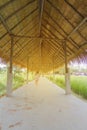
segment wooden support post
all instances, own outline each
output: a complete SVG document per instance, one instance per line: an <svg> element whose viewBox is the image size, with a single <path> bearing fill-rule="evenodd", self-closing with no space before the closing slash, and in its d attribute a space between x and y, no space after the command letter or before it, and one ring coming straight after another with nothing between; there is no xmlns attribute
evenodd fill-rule
<svg viewBox="0 0 87 130"><path fill-rule="evenodd" d="M29 62L29 57L27 57L27 83L28 85L29 76L28 78L29 74L29 66L28 68Z"/></svg>
<svg viewBox="0 0 87 130"><path fill-rule="evenodd" d="M53 58L53 78L55 78L54 69L54 55Z"/></svg>
<svg viewBox="0 0 87 130"><path fill-rule="evenodd" d="M43 43L42 39L40 39L40 71L42 74L42 47Z"/></svg>
<svg viewBox="0 0 87 130"><path fill-rule="evenodd" d="M66 90L66 94L70 94L71 92L70 81L70 77L69 70L67 64L67 51L66 47L67 49L66 43L65 41L65 48L64 46L65 56L65 84Z"/></svg>
<svg viewBox="0 0 87 130"><path fill-rule="evenodd" d="M10 58L7 68L8 68L7 73L7 88L6 86L7 92L7 96L11 96L12 92L12 82L13 76L12 72L13 64L12 66L13 58L13 37L11 37L11 47L10 54Z"/></svg>

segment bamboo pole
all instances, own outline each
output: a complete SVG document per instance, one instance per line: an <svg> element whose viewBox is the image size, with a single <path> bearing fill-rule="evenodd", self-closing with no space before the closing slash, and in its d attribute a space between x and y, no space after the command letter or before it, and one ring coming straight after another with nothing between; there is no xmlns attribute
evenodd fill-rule
<svg viewBox="0 0 87 130"><path fill-rule="evenodd" d="M70 80L70 75L68 67L67 56L67 46L65 41L65 48L64 46L65 56L65 84L66 90L66 94L70 94L71 93Z"/></svg>
<svg viewBox="0 0 87 130"><path fill-rule="evenodd" d="M10 58L9 62L7 66L7 84L6 91L7 93L6 94L7 96L11 96L12 92L12 82L13 76L12 72L13 66L13 37L11 37L11 45L10 54Z"/></svg>
<svg viewBox="0 0 87 130"><path fill-rule="evenodd" d="M27 57L27 83L28 85L29 77L29 57Z"/></svg>

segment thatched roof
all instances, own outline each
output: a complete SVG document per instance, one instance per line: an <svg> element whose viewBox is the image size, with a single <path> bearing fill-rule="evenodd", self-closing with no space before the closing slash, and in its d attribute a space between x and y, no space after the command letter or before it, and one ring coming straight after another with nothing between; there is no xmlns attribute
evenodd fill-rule
<svg viewBox="0 0 87 130"><path fill-rule="evenodd" d="M27 60L29 63L29 69L32 70L36 70L49 71L53 69L53 67L56 68L60 67L65 62L64 45L66 41L67 49L67 60L71 60L79 55L83 54L87 54L87 0L0 0L0 57L4 59L5 61L9 61L10 55L11 41L11 37L13 37L14 44L13 53L13 62L22 66L26 67L27 65Z"/></svg>

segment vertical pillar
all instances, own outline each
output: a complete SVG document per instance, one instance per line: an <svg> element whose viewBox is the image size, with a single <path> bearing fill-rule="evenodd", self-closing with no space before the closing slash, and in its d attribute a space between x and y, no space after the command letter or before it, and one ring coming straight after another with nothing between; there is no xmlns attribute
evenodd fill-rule
<svg viewBox="0 0 87 130"><path fill-rule="evenodd" d="M7 66L7 85L6 89L7 93L7 96L11 96L12 92L12 82L13 76L12 72L13 64L12 66L13 58L13 37L11 37L11 44L10 53L10 57L9 62Z"/></svg>
<svg viewBox="0 0 87 130"><path fill-rule="evenodd" d="M40 71L42 75L42 48L43 42L41 38L40 41Z"/></svg>
<svg viewBox="0 0 87 130"><path fill-rule="evenodd" d="M27 84L28 82L29 78L28 80L29 76L28 78L29 74L29 72L28 68L29 70L28 64L29 66L29 56L27 59Z"/></svg>
<svg viewBox="0 0 87 130"><path fill-rule="evenodd" d="M31 65L32 77L32 79L34 79L34 75L33 70L34 72L33 67L33 63L32 61Z"/></svg>
<svg viewBox="0 0 87 130"><path fill-rule="evenodd" d="M65 43L65 49L64 47L65 55L65 84L66 90L66 94L70 94L71 93L70 80L70 75L67 63L67 50L66 41Z"/></svg>
<svg viewBox="0 0 87 130"><path fill-rule="evenodd" d="M54 69L54 55L53 58L53 78L55 78Z"/></svg>

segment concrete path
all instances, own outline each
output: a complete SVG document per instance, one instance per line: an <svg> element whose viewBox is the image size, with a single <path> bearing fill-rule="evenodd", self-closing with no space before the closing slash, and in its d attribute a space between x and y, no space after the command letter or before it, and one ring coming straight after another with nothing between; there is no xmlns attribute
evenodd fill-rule
<svg viewBox="0 0 87 130"><path fill-rule="evenodd" d="M36 86L34 82L32 82L25 86L18 89L14 92L12 97L9 98L5 97L1 98L0 101L0 130L87 130L87 103L86 103L75 97L71 95L66 96L63 90L47 80L48 79L42 78L41 77L38 86Z"/></svg>

